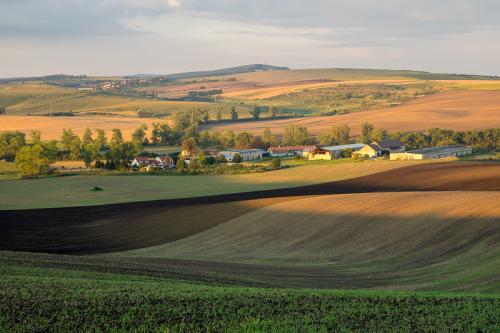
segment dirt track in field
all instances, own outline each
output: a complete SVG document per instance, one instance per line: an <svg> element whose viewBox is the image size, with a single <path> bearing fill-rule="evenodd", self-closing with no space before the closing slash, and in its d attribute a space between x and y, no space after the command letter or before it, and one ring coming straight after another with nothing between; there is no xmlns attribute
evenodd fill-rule
<svg viewBox="0 0 500 333"><path fill-rule="evenodd" d="M86 207L6 211L0 211L0 250L7 250L54 253L83 254L105 253L136 249L163 244L185 238L231 220L254 210L291 199L316 195L353 193L417 191L500 191L500 164L473 162L469 163L439 163L410 166L354 179L302 187L195 198L166 200Z"/></svg>

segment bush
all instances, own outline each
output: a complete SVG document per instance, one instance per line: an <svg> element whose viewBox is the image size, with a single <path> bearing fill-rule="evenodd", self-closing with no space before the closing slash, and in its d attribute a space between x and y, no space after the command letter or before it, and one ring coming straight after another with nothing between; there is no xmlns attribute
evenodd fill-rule
<svg viewBox="0 0 500 333"><path fill-rule="evenodd" d="M241 163L242 161L241 155L237 153L236 153L233 158L232 161L234 163Z"/></svg>
<svg viewBox="0 0 500 333"><path fill-rule="evenodd" d="M281 167L281 164L282 162L280 158L274 158L272 161L272 165L273 169L277 169Z"/></svg>
<svg viewBox="0 0 500 333"><path fill-rule="evenodd" d="M20 172L23 177L36 177L49 171L50 161L45 155L43 149L42 145L35 145L31 147L29 146L24 146L17 154L15 160L15 165L16 169Z"/></svg>

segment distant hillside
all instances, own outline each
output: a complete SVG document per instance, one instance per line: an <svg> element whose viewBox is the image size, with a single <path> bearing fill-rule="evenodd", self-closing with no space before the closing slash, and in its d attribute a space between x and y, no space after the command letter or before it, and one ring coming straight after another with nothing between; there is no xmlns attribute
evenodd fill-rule
<svg viewBox="0 0 500 333"><path fill-rule="evenodd" d="M274 66L262 64L250 64L252 65L247 65L221 69L206 71L199 71L180 73L166 75L165 77L171 79L181 79L192 78L213 76L230 75L263 71L288 70L291 68L285 67Z"/></svg>

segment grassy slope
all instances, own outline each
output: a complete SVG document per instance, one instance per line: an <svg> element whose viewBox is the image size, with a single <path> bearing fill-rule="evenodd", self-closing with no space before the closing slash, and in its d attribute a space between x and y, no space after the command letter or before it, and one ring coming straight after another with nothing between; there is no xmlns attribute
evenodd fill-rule
<svg viewBox="0 0 500 333"><path fill-rule="evenodd" d="M305 185L352 178L414 164L421 164L427 162L391 161L369 161L358 163L339 163L333 161L329 163L321 163L269 172L238 175L204 176L74 176L28 180L10 180L1 182L2 190L0 194L0 209L18 209L52 207L62 207L151 200L160 199L179 198L280 188ZM103 187L104 191L100 192L93 192L89 190L95 186Z"/></svg>
<svg viewBox="0 0 500 333"><path fill-rule="evenodd" d="M500 299L496 296L487 296L455 294L335 291L270 289L210 286L127 274L92 273L92 265L88 266L91 271L81 271L73 269L33 268L25 266L16 266L0 259L0 330L5 331L106 331L112 330L146 332L170 329L183 332L232 331L236 332L275 331L329 332L358 330L365 331L445 331L449 330L466 331L497 331L500 325L497 314Z"/></svg>
<svg viewBox="0 0 500 333"><path fill-rule="evenodd" d="M149 99L107 96L91 94L79 91L77 89L40 85L17 85L13 86L0 86L0 103L7 108L9 114L46 114L50 112L72 111L76 113L83 112L103 112L131 116L137 116L136 110L139 108L146 108L158 113L173 113L181 111L186 111L192 108L217 109L219 105L211 103L166 101L156 101Z"/></svg>
<svg viewBox="0 0 500 333"><path fill-rule="evenodd" d="M367 276L371 276L378 287L426 290L445 289L500 291L500 250L497 245L500 241L499 209L500 192L475 192L377 193L321 196L293 199L261 207L206 230L180 240L153 247L126 252L119 255L247 263L251 264L292 265L319 267L329 267L332 271L349 278L353 284Z"/></svg>

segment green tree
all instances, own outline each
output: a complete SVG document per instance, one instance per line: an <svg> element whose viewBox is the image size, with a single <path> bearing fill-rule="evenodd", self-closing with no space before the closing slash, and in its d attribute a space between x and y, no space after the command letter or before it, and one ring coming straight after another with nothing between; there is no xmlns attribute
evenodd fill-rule
<svg viewBox="0 0 500 333"><path fill-rule="evenodd" d="M231 117L232 121L237 121L239 116L237 110L236 112L236 107L233 106L231 109Z"/></svg>
<svg viewBox="0 0 500 333"><path fill-rule="evenodd" d="M71 142L69 146L70 155L70 159L73 160L79 160L82 156L82 144L80 138L77 136L75 136Z"/></svg>
<svg viewBox="0 0 500 333"><path fill-rule="evenodd" d="M182 142L182 151L184 151L188 153L189 155L193 155L194 156L198 151L198 146L196 140L192 137L188 138L185 138Z"/></svg>
<svg viewBox="0 0 500 333"><path fill-rule="evenodd" d="M243 132L238 133L235 138L235 147L238 149L246 149L250 148L252 141L253 136L249 133L245 131L241 131Z"/></svg>
<svg viewBox="0 0 500 333"><path fill-rule="evenodd" d="M48 172L50 165L50 161L45 154L41 145L37 144L32 146L24 146L17 152L15 160L15 167L20 173L23 177L36 177L40 175Z"/></svg>
<svg viewBox="0 0 500 333"><path fill-rule="evenodd" d="M148 144L148 140L146 134L148 128L146 124L143 124L135 130L134 131L132 134L132 141L139 145L141 145Z"/></svg>
<svg viewBox="0 0 500 333"><path fill-rule="evenodd" d="M20 149L26 145L25 134L21 132L17 131L8 131L4 132L0 132L0 159L5 159L8 161L14 161L16 154Z"/></svg>
<svg viewBox="0 0 500 333"><path fill-rule="evenodd" d="M57 159L59 151L58 147L58 143L57 140L51 140L39 144L43 145L42 146L44 155L48 158L51 163L55 161Z"/></svg>
<svg viewBox="0 0 500 333"><path fill-rule="evenodd" d="M188 170L191 175L194 175L198 173L200 169L199 165L197 160L193 159L192 158L189 162L188 166Z"/></svg>
<svg viewBox="0 0 500 333"><path fill-rule="evenodd" d="M271 109L271 117L273 118L279 115L280 114L280 110L275 106L274 105Z"/></svg>
<svg viewBox="0 0 500 333"><path fill-rule="evenodd" d="M372 139L375 141L382 141L388 138L389 136L388 131L382 128L377 128L373 133Z"/></svg>
<svg viewBox="0 0 500 333"><path fill-rule="evenodd" d="M269 127L265 127L263 131L262 142L263 140L264 144L268 146L277 145L278 143L277 137L274 135L273 135L271 130Z"/></svg>
<svg viewBox="0 0 500 333"><path fill-rule="evenodd" d="M334 142L334 144L340 145L347 144L350 142L350 129L348 125L347 124L343 124L343 125L334 126L331 130L332 138Z"/></svg>
<svg viewBox="0 0 500 333"><path fill-rule="evenodd" d="M227 130L222 134L221 141L221 142L225 149L233 148L235 144L235 134L231 130Z"/></svg>
<svg viewBox="0 0 500 333"><path fill-rule="evenodd" d="M70 150L73 143L73 142L77 136L73 133L72 129L63 129L62 132L61 138L61 142L66 150Z"/></svg>
<svg viewBox="0 0 500 333"><path fill-rule="evenodd" d="M274 158L272 161L272 165L273 169L277 169L281 167L281 162L282 162L280 158Z"/></svg>
<svg viewBox="0 0 500 333"><path fill-rule="evenodd" d="M101 129L96 129L97 136L95 142L99 148L99 150L101 150L107 147L108 143L107 144L107 139L105 131Z"/></svg>
<svg viewBox="0 0 500 333"><path fill-rule="evenodd" d="M88 145L92 143L93 142L92 133L91 129L90 128L86 128L82 137L82 144L84 145Z"/></svg>
<svg viewBox="0 0 500 333"><path fill-rule="evenodd" d="M5 107L0 107L0 115L4 115L8 112L7 111Z"/></svg>
<svg viewBox="0 0 500 333"><path fill-rule="evenodd" d="M154 144L168 144L173 143L174 139L175 136L171 127L170 127L168 123L164 122L160 123L159 122L155 122L151 125L153 126L151 133L151 142Z"/></svg>
<svg viewBox="0 0 500 333"><path fill-rule="evenodd" d="M199 137L199 145L202 147L206 148L212 145L211 137L209 132L210 131L204 130L200 132Z"/></svg>
<svg viewBox="0 0 500 333"><path fill-rule="evenodd" d="M204 152L202 150L198 155L198 161L201 166L205 166L209 163L207 163L207 158Z"/></svg>
<svg viewBox="0 0 500 333"><path fill-rule="evenodd" d="M372 142L373 140L372 135L373 137L374 126L370 123L366 122L361 124L361 134L360 138L361 142L365 143L367 144Z"/></svg>
<svg viewBox="0 0 500 333"><path fill-rule="evenodd" d="M291 124L284 127L283 143L286 145L301 145L308 144L311 140L308 130L304 127L299 125Z"/></svg>
<svg viewBox="0 0 500 333"><path fill-rule="evenodd" d="M185 166L185 164L184 159L179 156L179 157L176 163L176 169L180 172L184 172Z"/></svg>
<svg viewBox="0 0 500 333"><path fill-rule="evenodd" d="M89 168L91 165L94 158L93 145L91 144L86 144L88 145L83 145L82 149L80 151L80 155L87 168Z"/></svg>
<svg viewBox="0 0 500 333"><path fill-rule="evenodd" d="M257 106L253 108L250 112L250 115L251 113L253 119L255 120L259 120L260 119L260 115L262 111L263 110L259 107Z"/></svg>
<svg viewBox="0 0 500 333"><path fill-rule="evenodd" d="M352 156L352 152L354 151L350 148L349 148L342 150L342 157L345 158L351 158Z"/></svg>
<svg viewBox="0 0 500 333"><path fill-rule="evenodd" d="M41 132L38 130L31 130L30 135L31 143L34 144L42 144L41 136Z"/></svg>
<svg viewBox="0 0 500 333"><path fill-rule="evenodd" d="M235 163L241 163L242 161L241 155L238 153L236 153L233 157L232 162Z"/></svg>
<svg viewBox="0 0 500 333"><path fill-rule="evenodd" d="M222 122L222 111L220 108L217 112L216 117L216 121L220 122L221 120Z"/></svg>
<svg viewBox="0 0 500 333"><path fill-rule="evenodd" d="M112 130L112 136L110 142L110 153L111 161L113 166L117 166L119 165L121 160L123 160L124 156L124 152L123 148L124 141L121 130L116 128Z"/></svg>

